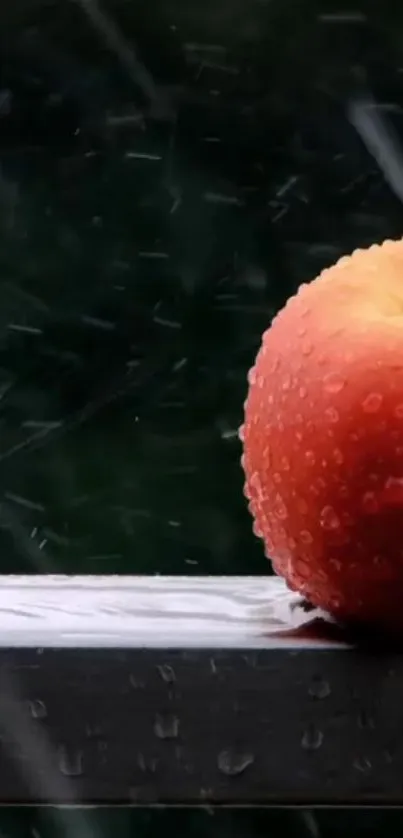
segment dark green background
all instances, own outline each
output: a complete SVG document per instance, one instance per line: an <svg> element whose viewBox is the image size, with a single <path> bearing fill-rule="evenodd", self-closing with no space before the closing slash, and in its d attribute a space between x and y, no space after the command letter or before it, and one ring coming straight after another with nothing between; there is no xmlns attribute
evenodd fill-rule
<svg viewBox="0 0 403 838"><path fill-rule="evenodd" d="M244 504L238 435L247 373L270 317L298 287L347 250L402 233L403 211L396 184L368 151L349 116L351 104L370 98L385 135L393 131L396 160L403 150L403 15L398 3L337 4L325 2L277 0L102 0L102 7L94 0L4 0L0 12L0 551L3 572L164 573L265 573L268 569ZM396 815L321 813L316 816L265 812L136 813L87 812L93 835L152 836L171 830L193 836L293 834L312 836L371 835L396 826ZM0 813L0 836L86 835L83 821L6 809Z"/></svg>

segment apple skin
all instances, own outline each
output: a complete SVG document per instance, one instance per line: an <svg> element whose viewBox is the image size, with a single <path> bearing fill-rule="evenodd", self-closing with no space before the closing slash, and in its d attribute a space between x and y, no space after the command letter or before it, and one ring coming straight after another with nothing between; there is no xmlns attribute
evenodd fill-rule
<svg viewBox="0 0 403 838"><path fill-rule="evenodd" d="M244 424L239 432L243 445L242 463L245 474L245 492L254 521L254 533L263 539L266 555L272 560L275 572L284 577L289 587L342 621L369 625L382 630L403 633L403 241L387 241L344 257L291 298L264 334L254 366L250 372Z"/></svg>

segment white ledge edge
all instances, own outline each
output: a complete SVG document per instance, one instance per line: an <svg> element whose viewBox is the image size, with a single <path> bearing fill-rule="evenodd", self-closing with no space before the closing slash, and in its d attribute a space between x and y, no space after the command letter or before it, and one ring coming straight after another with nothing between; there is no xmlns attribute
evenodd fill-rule
<svg viewBox="0 0 403 838"><path fill-rule="evenodd" d="M301 598L287 589L283 580L277 577L225 576L80 576L46 575L19 576L7 575L0 578L0 647L51 647L190 648L261 648L277 646L296 646L296 640L289 636L294 629L327 617L319 611L305 612L301 606ZM309 639L301 644L305 647L342 646L340 642Z"/></svg>

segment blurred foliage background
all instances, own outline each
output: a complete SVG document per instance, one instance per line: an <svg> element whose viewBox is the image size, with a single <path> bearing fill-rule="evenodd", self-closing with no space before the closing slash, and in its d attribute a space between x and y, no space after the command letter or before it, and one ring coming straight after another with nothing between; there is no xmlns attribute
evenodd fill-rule
<svg viewBox="0 0 403 838"><path fill-rule="evenodd" d="M0 547L2 572L147 573L263 573L269 570L251 527L243 496L237 429L241 421L247 373L271 316L298 287L347 250L401 234L403 219L403 9L395 2L334 3L323 0L167 0L15 0L0 7ZM92 812L85 821L11 808L0 813L0 836L86 835L87 820L95 835L147 836L172 827L195 836L230 833L262 835L286 833L311 836L378 835L381 828L398 828L398 814L348 813L201 812L197 813Z"/></svg>

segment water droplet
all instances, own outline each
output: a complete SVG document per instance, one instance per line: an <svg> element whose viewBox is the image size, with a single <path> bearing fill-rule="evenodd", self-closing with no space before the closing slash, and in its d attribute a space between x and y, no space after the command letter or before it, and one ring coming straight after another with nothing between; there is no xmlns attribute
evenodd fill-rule
<svg viewBox="0 0 403 838"><path fill-rule="evenodd" d="M168 664L157 665L157 669L163 681L167 683L174 683L176 680L176 676L174 670L172 666Z"/></svg>
<svg viewBox="0 0 403 838"><path fill-rule="evenodd" d="M61 744L58 749L58 763L60 772L64 775L70 777L78 777L83 775L83 751L78 749L72 750Z"/></svg>
<svg viewBox="0 0 403 838"><path fill-rule="evenodd" d="M254 520L252 525L252 529L255 536L259 538L262 538L264 534L260 526L256 520Z"/></svg>
<svg viewBox="0 0 403 838"><path fill-rule="evenodd" d="M245 427L246 426L242 425L239 427L238 434L239 440L242 442L244 442L245 438Z"/></svg>
<svg viewBox="0 0 403 838"><path fill-rule="evenodd" d="M305 387L301 386L299 389L299 395L301 399L304 399L307 395L307 391Z"/></svg>
<svg viewBox="0 0 403 838"><path fill-rule="evenodd" d="M368 757L363 756L359 756L354 760L353 765L355 769L362 773L369 773L372 768L371 762Z"/></svg>
<svg viewBox="0 0 403 838"><path fill-rule="evenodd" d="M307 750L316 750L321 747L324 737L322 731L312 725L304 731L301 742L302 747Z"/></svg>
<svg viewBox="0 0 403 838"><path fill-rule="evenodd" d="M306 325L302 324L298 327L297 331L297 335L300 337L304 337L306 335L307 331Z"/></svg>
<svg viewBox="0 0 403 838"><path fill-rule="evenodd" d="M344 460L344 456L341 450L337 448L336 447L333 451L333 457L336 463L340 465L343 464Z"/></svg>
<svg viewBox="0 0 403 838"><path fill-rule="evenodd" d="M358 715L358 726L362 729L375 729L375 720L373 716L366 710L361 710Z"/></svg>
<svg viewBox="0 0 403 838"><path fill-rule="evenodd" d="M278 485L279 484L282 482L282 477L280 473L278 472L274 472L272 476L273 480L274 483Z"/></svg>
<svg viewBox="0 0 403 838"><path fill-rule="evenodd" d="M403 404L401 403L395 407L394 412L395 416L400 419L403 418Z"/></svg>
<svg viewBox="0 0 403 838"><path fill-rule="evenodd" d="M379 505L375 493L371 491L367 491L363 496L362 501L362 507L363 511L370 514L375 513L379 510Z"/></svg>
<svg viewBox="0 0 403 838"><path fill-rule="evenodd" d="M29 709L31 714L32 718L37 719L42 719L46 718L48 714L47 709L45 704L42 700L38 699L33 699L28 702Z"/></svg>
<svg viewBox="0 0 403 838"><path fill-rule="evenodd" d="M305 515L308 511L309 508L307 503L305 499L303 498L298 498L297 501L297 507L301 514Z"/></svg>
<svg viewBox="0 0 403 838"><path fill-rule="evenodd" d="M329 606L329 611L334 612L332 611L336 612L340 609L341 605L341 600L339 596L335 595L334 595L330 597Z"/></svg>
<svg viewBox="0 0 403 838"><path fill-rule="evenodd" d="M326 505L322 510L320 514L320 524L324 530L337 530L340 526L340 521L334 509L330 506Z"/></svg>
<svg viewBox="0 0 403 838"><path fill-rule="evenodd" d="M130 674L129 679L131 686L135 689L142 689L146 686L144 680L133 674Z"/></svg>
<svg viewBox="0 0 403 838"><path fill-rule="evenodd" d="M333 568L336 572L340 572L342 568L342 563L338 560L330 557L329 562L329 566Z"/></svg>
<svg viewBox="0 0 403 838"><path fill-rule="evenodd" d="M283 380L282 385L282 389L285 391L289 390L289 389L291 385L291 379L289 375L286 375Z"/></svg>
<svg viewBox="0 0 403 838"><path fill-rule="evenodd" d="M336 424L339 420L340 417L338 411L333 407L327 407L324 412L325 416L331 423Z"/></svg>
<svg viewBox="0 0 403 838"><path fill-rule="evenodd" d="M311 577L312 573L309 563L302 559L303 558L298 558L295 563L295 569L296 573L300 579L305 580Z"/></svg>
<svg viewBox="0 0 403 838"><path fill-rule="evenodd" d="M170 714L168 715L157 714L154 725L154 732L157 737L161 739L174 739L178 737L179 733L179 719L175 716Z"/></svg>
<svg viewBox="0 0 403 838"><path fill-rule="evenodd" d="M376 413L380 408L382 404L383 400L383 396L379 393L373 392L368 395L363 402L362 405L364 412L369 413Z"/></svg>
<svg viewBox="0 0 403 838"><path fill-rule="evenodd" d="M236 776L244 772L248 766L250 766L254 761L254 756L250 753L238 753L231 750L224 750L219 753L217 760L217 764L220 771L227 776Z"/></svg>
<svg viewBox="0 0 403 838"><path fill-rule="evenodd" d="M141 771L145 773L149 772L151 773L155 773L158 763L158 759L154 757L146 756L142 753L140 751L137 755L137 764Z"/></svg>
<svg viewBox="0 0 403 838"><path fill-rule="evenodd" d="M316 457L313 451L308 449L305 453L305 458L306 462L310 465L314 465L316 461Z"/></svg>
<svg viewBox="0 0 403 838"><path fill-rule="evenodd" d="M259 473L256 471L251 474L249 481L250 486L258 491L260 490L260 478Z"/></svg>
<svg viewBox="0 0 403 838"><path fill-rule="evenodd" d="M331 690L330 685L328 681L321 678L317 678L313 680L313 681L309 689L309 695L320 700L327 698L331 694Z"/></svg>
<svg viewBox="0 0 403 838"><path fill-rule="evenodd" d="M330 393L335 394L339 392L345 387L346 381L339 373L335 372L331 372L326 375L323 380L323 385L326 392Z"/></svg>
<svg viewBox="0 0 403 838"><path fill-rule="evenodd" d="M274 505L274 515L281 520L285 520L288 516L288 512L283 500L278 493L275 498Z"/></svg>
<svg viewBox="0 0 403 838"><path fill-rule="evenodd" d="M302 342L301 350L303 355L307 356L311 354L313 350L313 346L311 342L307 340L306 340Z"/></svg>
<svg viewBox="0 0 403 838"><path fill-rule="evenodd" d="M251 386L255 385L256 381L256 371L254 367L253 367L248 371L247 378L248 384Z"/></svg>
<svg viewBox="0 0 403 838"><path fill-rule="evenodd" d="M308 530L305 529L300 532L300 538L303 543L307 545L312 544L313 540L313 538L311 534Z"/></svg>
<svg viewBox="0 0 403 838"><path fill-rule="evenodd" d="M285 456L284 455L281 459L280 463L282 470L287 471L291 470L290 469L290 463L287 457Z"/></svg>

